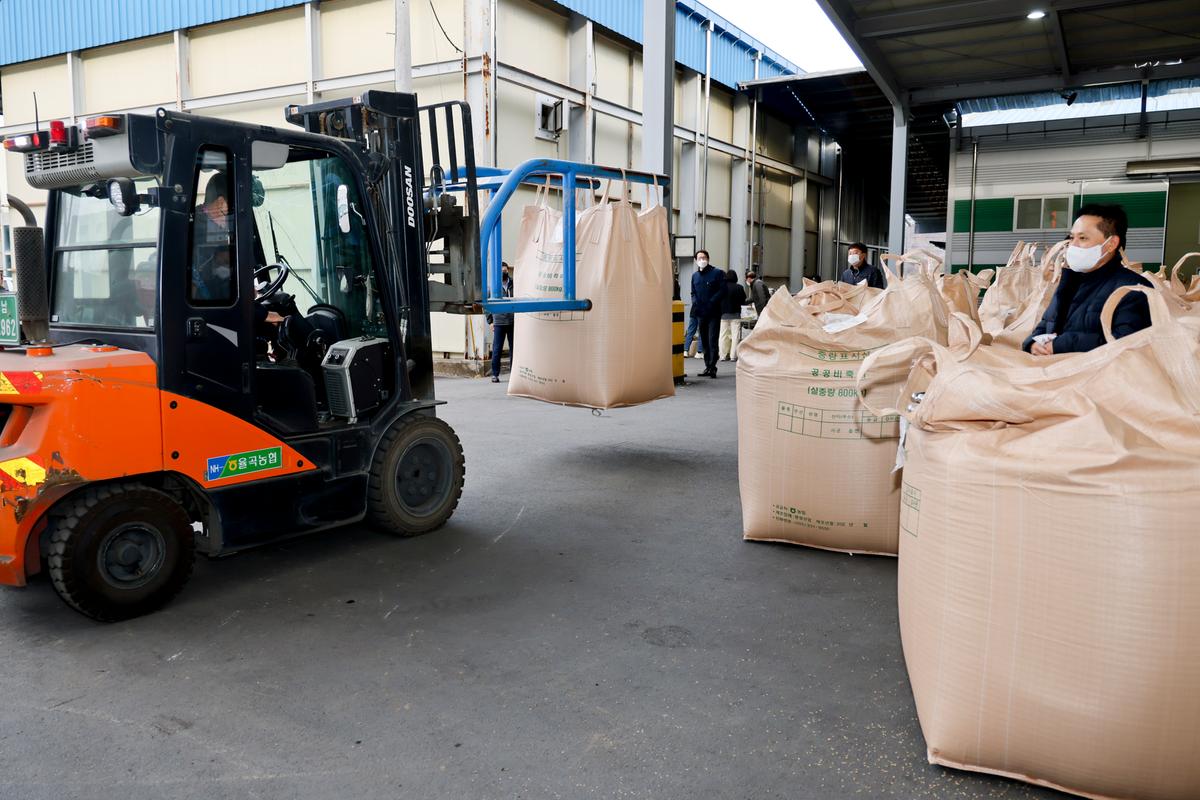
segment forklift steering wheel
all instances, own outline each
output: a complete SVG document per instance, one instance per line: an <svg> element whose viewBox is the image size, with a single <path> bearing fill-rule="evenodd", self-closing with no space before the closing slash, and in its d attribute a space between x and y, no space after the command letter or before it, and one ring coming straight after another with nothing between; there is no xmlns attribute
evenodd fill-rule
<svg viewBox="0 0 1200 800"><path fill-rule="evenodd" d="M260 302L272 298L280 291L290 275L290 267L285 263L265 265L256 269L253 274L254 283L257 293L257 298ZM274 280L270 280L270 271L278 269L279 273ZM260 284L265 284L260 290Z"/></svg>

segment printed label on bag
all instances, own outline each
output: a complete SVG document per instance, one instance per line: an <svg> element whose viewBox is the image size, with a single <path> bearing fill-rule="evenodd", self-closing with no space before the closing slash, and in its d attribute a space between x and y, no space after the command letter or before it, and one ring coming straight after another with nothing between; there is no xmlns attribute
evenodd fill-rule
<svg viewBox="0 0 1200 800"><path fill-rule="evenodd" d="M869 522L856 522L844 520L825 520L812 517L804 510L782 504L772 504L772 518L777 521L796 526L815 530L826 531L837 529L841 530L858 529L869 529Z"/></svg>
<svg viewBox="0 0 1200 800"><path fill-rule="evenodd" d="M832 362L863 362L872 352L882 348L875 348L846 351L816 348L805 345L799 345L797 349L800 354L819 361Z"/></svg>
<svg viewBox="0 0 1200 800"><path fill-rule="evenodd" d="M777 406L776 430L815 438L834 439L897 439L899 435L899 415L878 416L864 411L833 410L809 407L780 401ZM857 389L834 389L830 388L822 391L831 392L843 391L851 393L843 396L857 397ZM838 397L837 393L817 396ZM811 392L817 387L809 387Z"/></svg>
<svg viewBox="0 0 1200 800"><path fill-rule="evenodd" d="M540 375L527 366L523 366L518 369L518 375L521 379L539 386L545 386L562 385L567 383L566 379Z"/></svg>
<svg viewBox="0 0 1200 800"><path fill-rule="evenodd" d="M902 489L901 502L900 529L914 537L918 537L920 515L921 491L907 483L902 483Z"/></svg>

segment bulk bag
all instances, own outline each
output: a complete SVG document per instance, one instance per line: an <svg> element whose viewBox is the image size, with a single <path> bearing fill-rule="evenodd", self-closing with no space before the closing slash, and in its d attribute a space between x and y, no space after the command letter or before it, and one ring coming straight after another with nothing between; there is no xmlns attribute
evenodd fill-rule
<svg viewBox="0 0 1200 800"><path fill-rule="evenodd" d="M617 202L608 202L611 181L600 203L576 212L576 296L592 300L591 311L516 314L513 361L507 394L563 404L597 408L632 406L675 394L671 358L671 313L673 278L667 230L667 210L658 202L657 188L647 187L647 201L639 213L624 195ZM524 209L514 270L514 297L563 297L563 213L548 206L545 192L539 191L537 203Z"/></svg>
<svg viewBox="0 0 1200 800"><path fill-rule="evenodd" d="M931 341L913 340L876 352L865 363L859 383L865 404L880 414L902 409L908 419L900 525L898 600L903 651L931 763L1006 776L1094 798L1189 799L1200 797L1200 498L1200 320L1172 315L1162 297L1147 287L1122 287L1109 299L1101 318L1111 343L1090 352L1040 358L975 342L958 353ZM1148 293L1153 327L1111 342L1111 313L1128 290Z"/></svg>
<svg viewBox="0 0 1200 800"><path fill-rule="evenodd" d="M979 314L980 294L990 286L995 271L991 269L982 270L978 273L972 273L968 268L948 275L938 275L937 280L938 290L950 311L965 314L976 322L980 321Z"/></svg>
<svg viewBox="0 0 1200 800"><path fill-rule="evenodd" d="M1034 243L1018 242L1006 264L996 270L993 281L983 296L979 308L979 316L982 329L988 335L1000 332L1014 317L1036 286L1042 282L1042 275L1034 259L1038 245Z"/></svg>
<svg viewBox="0 0 1200 800"><path fill-rule="evenodd" d="M1065 250L1069 243L1065 239L1047 250L1040 267L1032 270L1022 268L1018 272L1020 280L1010 280L1009 288L1015 307L1010 309L1003 324L998 326L993 320L992 328L988 327L981 313L981 321L984 332L990 335L990 344L1021 350L1025 341L1038 325L1057 291L1065 264ZM1021 286L1026 296L1018 297L1015 286Z"/></svg>
<svg viewBox="0 0 1200 800"><path fill-rule="evenodd" d="M846 301L840 306L829 299L838 293L860 295L860 287L829 283L807 288L799 299L785 290L775 292L752 332L740 345L737 366L737 400L739 472L744 538L751 540L786 542L854 553L895 554L899 508L899 479L892 472L900 426L896 414L874 415L861 405L854 385L863 360L875 350L909 336L926 336L945 342L946 316L944 303L929 277L915 274L902 281L885 269L889 284L857 311Z"/></svg>

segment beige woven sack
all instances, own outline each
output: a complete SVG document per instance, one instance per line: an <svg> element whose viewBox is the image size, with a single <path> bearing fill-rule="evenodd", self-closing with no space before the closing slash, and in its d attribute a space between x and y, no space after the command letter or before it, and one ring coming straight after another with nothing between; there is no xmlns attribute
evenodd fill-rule
<svg viewBox="0 0 1200 800"><path fill-rule="evenodd" d="M854 383L862 362L872 351L909 336L926 336L945 342L946 309L931 280L918 274L901 281L888 271L889 287L873 296L857 313L825 310L830 306L804 302L815 298L815 286L800 300L785 290L775 292L750 336L740 344L737 374L740 484L744 535L746 539L787 542L856 553L895 554L899 508L898 477L892 474L899 420L895 415L874 415L863 409ZM825 288L827 295L855 289Z"/></svg>
<svg viewBox="0 0 1200 800"><path fill-rule="evenodd" d="M979 336L957 352L930 341L912 340L881 350L868 358L859 381L865 403L880 414L901 408L908 421L900 527L899 610L903 650L931 763L998 774L1095 798L1191 800L1200 796L1200 539L1195 528L1200 509L1200 319L1173 316L1161 294L1146 287L1122 287L1107 301L1102 320L1111 343L1090 352L1041 358L1001 348L978 347ZM1153 327L1111 342L1111 318L1116 305L1131 290L1148 294Z"/></svg>
<svg viewBox="0 0 1200 800"><path fill-rule="evenodd" d="M507 394L564 404L606 409L634 405L674 395L671 359L671 312L672 274L665 209L658 201L657 190L647 189L647 199L640 214L624 195L616 202L607 201L611 182L600 203L576 213L576 295L593 301L590 312L516 314L513 365ZM539 201L524 209L514 272L515 297L562 297L562 213L549 207L539 192Z"/></svg>
<svg viewBox="0 0 1200 800"><path fill-rule="evenodd" d="M1043 278L1035 260L1038 244L1018 242L1005 266L996 270L993 281L983 296L979 308L980 323L984 333L990 335L1000 332L1016 315L1020 307Z"/></svg>

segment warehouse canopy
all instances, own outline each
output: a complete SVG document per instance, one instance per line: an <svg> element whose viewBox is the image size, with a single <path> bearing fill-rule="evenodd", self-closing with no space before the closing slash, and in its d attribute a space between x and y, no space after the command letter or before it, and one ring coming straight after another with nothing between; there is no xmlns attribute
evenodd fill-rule
<svg viewBox="0 0 1200 800"><path fill-rule="evenodd" d="M1195 0L955 0L946 3L928 0L817 0L891 102L906 106L951 102L970 98L1049 91L1144 80L1200 76L1200 17Z"/></svg>
<svg viewBox="0 0 1200 800"><path fill-rule="evenodd" d="M877 176L878 188L875 194L879 200L886 198L892 151L890 144L894 128L892 104L866 70L857 69L792 76L784 76L741 83L740 89L754 95L776 114L798 126L818 128L833 137L843 149L845 160L858 172ZM948 127L938 106L911 110L908 131L908 167L905 211L920 223L945 227L949 146Z"/></svg>

